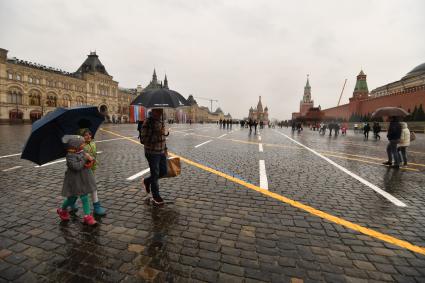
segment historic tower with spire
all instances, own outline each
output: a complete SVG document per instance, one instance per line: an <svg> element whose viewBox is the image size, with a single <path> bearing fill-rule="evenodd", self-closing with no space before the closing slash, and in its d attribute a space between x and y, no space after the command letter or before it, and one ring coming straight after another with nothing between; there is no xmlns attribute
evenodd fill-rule
<svg viewBox="0 0 425 283"><path fill-rule="evenodd" d="M261 96L259 96L259 100L256 109L250 108L249 111L248 119L255 120L258 122L262 121L266 124L267 124L269 120L268 117L268 109L267 105L263 110L263 108L261 100Z"/></svg>
<svg viewBox="0 0 425 283"><path fill-rule="evenodd" d="M350 103L352 101L367 99L369 97L369 93L366 79L367 77L365 73L364 73L362 69L357 77L357 79L353 95L350 99Z"/></svg>
<svg viewBox="0 0 425 283"><path fill-rule="evenodd" d="M314 107L314 102L311 98L311 87L309 81L309 75L307 75L307 80L306 84L304 88L304 93L303 98L300 103L300 115L303 116L309 111L309 109Z"/></svg>

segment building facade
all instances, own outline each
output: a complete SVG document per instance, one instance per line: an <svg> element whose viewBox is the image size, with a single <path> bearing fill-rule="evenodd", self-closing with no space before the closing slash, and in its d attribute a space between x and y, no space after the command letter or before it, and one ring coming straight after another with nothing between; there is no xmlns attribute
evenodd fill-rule
<svg viewBox="0 0 425 283"><path fill-rule="evenodd" d="M194 123L207 123L216 122L220 120L227 119L232 119L232 117L229 112L226 116L219 106L214 112L210 111L208 107L203 106L199 106L197 102L194 98L193 95L189 95L188 99L186 100L189 102L190 106L189 108L185 108L189 120Z"/></svg>
<svg viewBox="0 0 425 283"><path fill-rule="evenodd" d="M252 106L249 110L248 120L249 119L250 119L254 121L261 122L261 121L266 124L269 122L268 113L268 109L267 105L263 110L263 108L261 100L261 96L259 96L259 100L256 108L254 109Z"/></svg>
<svg viewBox="0 0 425 283"><path fill-rule="evenodd" d="M71 73L39 64L7 57L8 51L0 48L0 122L24 122L35 121L58 107L69 107L83 105L92 105L98 107L99 111L104 114L107 121L128 121L129 105L134 98L136 93L132 90L119 88L118 83L106 70L105 66L100 61L98 55L92 51L76 72Z"/></svg>

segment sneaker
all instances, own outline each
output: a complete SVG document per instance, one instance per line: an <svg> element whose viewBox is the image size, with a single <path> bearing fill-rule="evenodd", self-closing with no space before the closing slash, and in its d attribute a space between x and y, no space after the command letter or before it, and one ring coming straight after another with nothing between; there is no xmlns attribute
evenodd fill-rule
<svg viewBox="0 0 425 283"><path fill-rule="evenodd" d="M101 206L100 202L95 202L97 203L93 203L93 213L99 216L105 216L106 214L106 210Z"/></svg>
<svg viewBox="0 0 425 283"><path fill-rule="evenodd" d="M153 204L159 206L164 204L164 201L160 196L156 198L154 197L152 198Z"/></svg>
<svg viewBox="0 0 425 283"><path fill-rule="evenodd" d="M145 190L148 195L150 192L150 185L147 181L146 183L146 179L144 177L142 180L142 186Z"/></svg>
<svg viewBox="0 0 425 283"><path fill-rule="evenodd" d="M386 165L390 165L391 167L392 163L393 162L388 161L381 164Z"/></svg>
<svg viewBox="0 0 425 283"><path fill-rule="evenodd" d="M65 209L59 208L58 207L57 212L59 216L62 221L69 221L70 217L69 212Z"/></svg>
<svg viewBox="0 0 425 283"><path fill-rule="evenodd" d="M85 215L83 219L83 223L91 226L96 225L97 223L93 216L91 215Z"/></svg>
<svg viewBox="0 0 425 283"><path fill-rule="evenodd" d="M401 168L400 167L399 165L391 165L390 168L397 169Z"/></svg>

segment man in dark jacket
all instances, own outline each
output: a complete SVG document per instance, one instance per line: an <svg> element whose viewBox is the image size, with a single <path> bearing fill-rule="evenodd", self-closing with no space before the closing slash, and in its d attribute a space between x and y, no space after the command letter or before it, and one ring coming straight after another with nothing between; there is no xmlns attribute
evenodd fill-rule
<svg viewBox="0 0 425 283"><path fill-rule="evenodd" d="M400 158L397 151L397 144L399 143L402 131L401 126L397 118L398 117L391 117L390 120L390 124L388 130L387 137L389 141L387 148L388 161L383 163L385 165L390 165L391 168L399 169ZM394 165L392 165L392 156L394 156Z"/></svg>
<svg viewBox="0 0 425 283"><path fill-rule="evenodd" d="M145 156L148 162L150 170L150 176L147 178L142 180L142 183L147 193L152 192L152 197L154 205L162 205L164 202L159 193L159 188L158 179L166 175L167 173L166 141L165 127L161 119L163 114L161 109L152 109L151 116L147 119L145 121L142 128L140 141L144 144Z"/></svg>

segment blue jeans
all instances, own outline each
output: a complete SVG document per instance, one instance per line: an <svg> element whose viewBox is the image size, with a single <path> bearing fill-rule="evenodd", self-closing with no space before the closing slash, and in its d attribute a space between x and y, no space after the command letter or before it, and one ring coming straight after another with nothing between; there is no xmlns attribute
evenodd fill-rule
<svg viewBox="0 0 425 283"><path fill-rule="evenodd" d="M386 151L387 149L388 161L391 162L392 162L392 157L394 157L394 165L399 165L400 161L400 157L398 152L397 149L398 140L389 140L387 147Z"/></svg>
<svg viewBox="0 0 425 283"><path fill-rule="evenodd" d="M145 153L145 156L149 164L150 171L150 175L146 180L147 183L150 184L151 191L154 198L156 198L160 197L159 192L159 186L158 181L159 179L167 174L167 158L165 154L155 154Z"/></svg>

